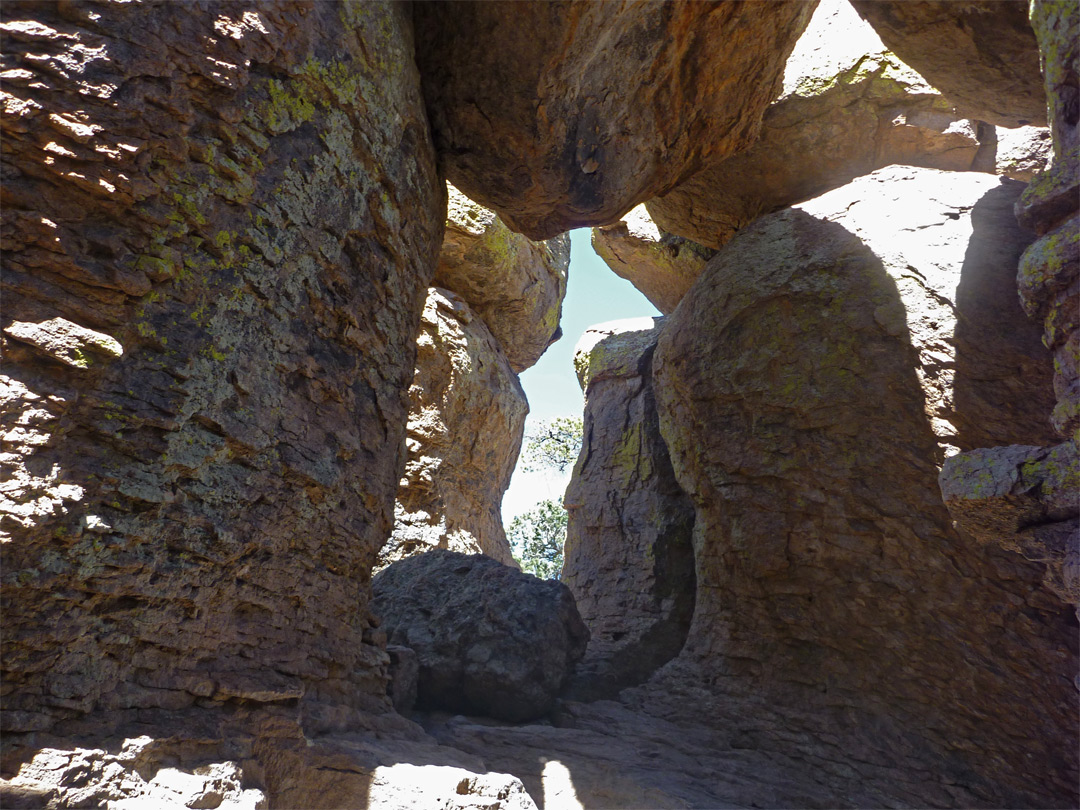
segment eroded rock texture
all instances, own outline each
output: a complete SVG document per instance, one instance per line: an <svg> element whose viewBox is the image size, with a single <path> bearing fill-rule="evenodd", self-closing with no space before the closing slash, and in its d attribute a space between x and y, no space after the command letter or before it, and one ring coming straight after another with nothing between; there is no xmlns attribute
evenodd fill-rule
<svg viewBox="0 0 1080 810"><path fill-rule="evenodd" d="M1075 612L1043 584L1043 568L1015 554L965 541L957 534L939 493L937 474L947 450L1015 442L1044 444L1049 429L1038 418L1047 399L1048 363L1015 301L1010 264L1032 237L1003 217L1022 187L985 176L897 168L881 171L801 206L763 218L738 235L714 258L666 326L653 359L660 423L679 482L696 504L697 603L684 654L649 685L654 692L695 678L712 702L735 714L742 743L834 770L838 756L869 793L913 804L1062 806L1077 802L1077 692L1072 680L1078 666Z"/></svg>
<svg viewBox="0 0 1080 810"><path fill-rule="evenodd" d="M709 166L673 190L648 202L649 212L661 228L716 249L729 240L735 232L763 214L806 200L891 163L959 171L971 168L979 147L976 122L961 119L950 103L885 48L869 26L859 19L846 0L827 0L821 4L785 66L784 94L766 110L760 138L746 151Z"/></svg>
<svg viewBox="0 0 1080 810"><path fill-rule="evenodd" d="M644 205L638 205L616 223L593 228L591 243L594 250L616 274L632 283L662 313L669 315L695 280L714 251L685 238L664 232L654 223Z"/></svg>
<svg viewBox="0 0 1080 810"><path fill-rule="evenodd" d="M660 433L652 383L652 357L663 321L646 318L599 325L587 331L578 345L575 361L586 397L582 451L563 500L569 514L561 580L569 587L591 636L587 654L577 670L570 694L580 698L609 697L625 686L639 683L680 651L690 623L694 600L694 563L691 542L694 509L677 483Z"/></svg>
<svg viewBox="0 0 1080 810"><path fill-rule="evenodd" d="M858 13L871 24L889 49L972 117L1002 126L1012 127L1046 123L1046 97L1039 65L1039 48L1028 20L1028 0L972 0L966 3L947 0L922 0L915 2L900 0L850 0Z"/></svg>
<svg viewBox="0 0 1080 810"><path fill-rule="evenodd" d="M398 562L381 572L373 580L373 607L391 644L415 649L420 665L416 705L518 721L534 719L551 710L557 693L584 652L589 637L566 586L554 580L542 581L482 555L468 555L446 550L437 550Z"/></svg>
<svg viewBox="0 0 1080 810"><path fill-rule="evenodd" d="M483 320L500 345L515 372L520 372L534 365L549 345L561 335L559 328L562 301L565 296L570 255L569 234L564 234L542 242L535 242L513 232L491 211L470 200L448 183L448 206L447 225L434 283L459 294Z"/></svg>
<svg viewBox="0 0 1080 810"><path fill-rule="evenodd" d="M598 3L430 2L417 5L418 54L436 141L449 180L469 197L495 210L512 229L535 239L549 238L573 227L610 222L640 202L664 192L693 173L710 157L721 157L747 147L756 137L762 112L778 91L784 62L812 12L814 2Z"/></svg>
<svg viewBox="0 0 1080 810"><path fill-rule="evenodd" d="M514 371L486 325L457 294L436 287L429 289L417 342L417 365L411 388L405 473L398 489L393 533L379 554L378 567L438 547L468 553L484 553L508 565L516 566L502 526L501 500L512 475L521 444L528 403Z"/></svg>
<svg viewBox="0 0 1080 810"><path fill-rule="evenodd" d="M294 724L302 712L306 732L357 721L357 709L385 710L385 655L366 634L369 571L391 525L419 313L442 239L444 195L422 103L408 9L394 3L3 4L4 104L4 418L3 673L5 747L19 744L15 731L107 734L112 727L190 708L189 732L211 738L226 717L255 719L257 706Z"/></svg>

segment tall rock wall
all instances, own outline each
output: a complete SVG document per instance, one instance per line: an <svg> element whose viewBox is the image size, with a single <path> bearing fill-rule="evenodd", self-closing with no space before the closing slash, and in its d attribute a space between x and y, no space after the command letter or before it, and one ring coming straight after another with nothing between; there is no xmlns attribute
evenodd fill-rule
<svg viewBox="0 0 1080 810"><path fill-rule="evenodd" d="M1045 415L1050 363L1016 303L1011 264L1033 237L1003 220L1022 187L982 176L897 168L882 170L804 205L763 218L738 235L710 263L662 333L653 363L661 426L679 482L694 501L698 594L692 628L676 673L689 671L737 717L746 744L832 767L837 752L868 786L929 805L978 802L1020 806L1057 806L1076 801L1076 616L1043 582L1043 569L1020 556L968 542L955 531L938 489L938 466L957 449L1015 442L1044 443L1048 437Z"/></svg>
<svg viewBox="0 0 1080 810"><path fill-rule="evenodd" d="M442 237L445 197L423 107L408 10L397 3L301 4L3 4L4 268L3 521L3 725L9 746L16 732L83 729L101 735L135 717L152 726L155 711L203 711L193 730L256 706L301 707L309 731L349 720L351 709L385 709L384 655L367 632L368 581L376 553L390 531L419 315Z"/></svg>
<svg viewBox="0 0 1080 810"><path fill-rule="evenodd" d="M395 525L390 539L380 553L379 567L437 547L468 553L484 553L508 565L515 565L501 522L501 500L514 469L520 448L528 405L523 390L502 349L485 324L459 295L433 286L429 291L417 343L417 367L410 390L410 410L406 442L408 455L395 506Z"/></svg>
<svg viewBox="0 0 1080 810"><path fill-rule="evenodd" d="M809 2L580 3L559 1L539 3L493 2L431 2L416 5L419 58L436 140L449 180L471 198L495 210L511 228L537 240L550 237L573 227L605 223L687 178L708 158L730 154L748 146L757 135L761 113L778 92L784 62L816 5Z"/></svg>
<svg viewBox="0 0 1080 810"><path fill-rule="evenodd" d="M652 358L663 323L649 318L596 325L586 332L576 350L575 362L586 398L582 449L565 497L568 519L562 580L571 590L591 636L585 659L579 666L569 694L579 698L610 697L623 687L640 683L680 651L691 620L695 588L691 534L694 520L693 507L677 483L660 431L652 382Z"/></svg>

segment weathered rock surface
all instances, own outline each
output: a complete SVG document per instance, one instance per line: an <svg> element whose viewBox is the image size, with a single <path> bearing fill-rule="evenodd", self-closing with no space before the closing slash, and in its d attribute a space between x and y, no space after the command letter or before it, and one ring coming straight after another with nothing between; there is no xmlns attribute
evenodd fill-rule
<svg viewBox="0 0 1080 810"><path fill-rule="evenodd" d="M588 3L430 2L416 5L417 51L437 145L449 180L467 196L495 210L510 228L534 239L549 238L570 228L611 222L640 202L662 193L694 173L707 159L732 154L755 139L763 110L777 94L784 61L813 11L814 2L758 2L643 3L620 5Z"/></svg>
<svg viewBox="0 0 1080 810"><path fill-rule="evenodd" d="M1054 147L1054 165L1033 180L1015 209L1020 222L1036 231L1040 237L1023 256L1019 269L1019 288L1026 312L1044 323L1044 342L1054 353L1056 403L1051 420L1063 437L1080 440L1080 300L1080 86L1080 9L1074 4L1039 0L1031 5L1031 19L1039 40L1045 77Z"/></svg>
<svg viewBox="0 0 1080 810"><path fill-rule="evenodd" d="M971 169L979 147L976 122L962 120L948 101L913 71L886 51L872 29L855 14L847 0L824 0L786 64L783 95L766 110L760 138L748 150L711 165L671 191L648 202L649 212L661 228L716 249L757 217L816 196L886 165L901 164L957 171Z"/></svg>
<svg viewBox="0 0 1080 810"><path fill-rule="evenodd" d="M393 533L379 554L377 567L383 567L395 561L436 547L469 553L484 553L508 565L515 565L502 524L501 500L510 480L520 449L528 404L517 377L487 326L458 295L444 289L430 288L421 321L416 370L411 387L405 473L398 490Z"/></svg>
<svg viewBox="0 0 1080 810"><path fill-rule="evenodd" d="M542 242L535 242L513 232L491 211L470 200L448 183L448 206L447 225L434 283L459 294L483 320L501 346L514 371L520 372L534 365L549 345L560 336L561 305L565 296L570 255L569 234L564 234Z"/></svg>
<svg viewBox="0 0 1080 810"><path fill-rule="evenodd" d="M578 665L569 695L580 698L610 697L624 687L640 683L680 651L690 624L694 601L694 563L691 539L694 516L693 506L677 484L659 428L652 382L652 357L663 321L646 318L592 326L578 343L576 361L586 398L583 446L564 500L569 515L561 581L569 587L591 636L585 659Z"/></svg>
<svg viewBox="0 0 1080 810"><path fill-rule="evenodd" d="M850 0L858 13L871 24L889 49L961 108L968 116L1002 126L1013 127L1046 123L1046 97L1039 65L1039 48L1028 20L1028 0L972 0L966 3L947 0L924 0L915 3L902 0Z"/></svg>
<svg viewBox="0 0 1080 810"><path fill-rule="evenodd" d="M535 719L551 709L556 695L584 651L589 637L566 586L556 581L542 581L482 555L465 555L443 549L400 561L379 573L373 580L373 608L391 644L414 648L420 660L417 706L480 714L512 721Z"/></svg>
<svg viewBox="0 0 1080 810"><path fill-rule="evenodd" d="M614 224L593 228L591 242L594 250L617 275L629 281L663 314L670 314L701 272L706 262L716 252L690 240L664 232L654 223L644 205L639 205Z"/></svg>
<svg viewBox="0 0 1080 810"><path fill-rule="evenodd" d="M978 128L980 152L972 166L972 170L985 171L1027 183L1032 181L1036 175L1045 170L1051 164L1053 148L1051 132L1047 127L1026 126L1012 129L982 124Z"/></svg>
<svg viewBox="0 0 1080 810"><path fill-rule="evenodd" d="M151 726L187 709L191 726L210 725L276 705L313 735L325 724L355 722L362 711L386 711L385 655L366 632L369 571L392 523L418 319L442 238L444 194L423 105L408 8L392 3L335 4L107 5L3 4L4 381L3 588L3 721L5 749L38 742L17 732L108 735L112 727Z"/></svg>
<svg viewBox="0 0 1080 810"><path fill-rule="evenodd" d="M1071 682L1078 666L1075 611L1042 585L1043 567L1006 551L966 541L953 530L936 481L946 450L1016 442L1043 444L1048 430L1039 420L1048 374L1016 303L1009 264L1031 237L997 214L1017 197L1019 185L989 177L898 168L882 170L804 205L763 218L735 237L711 262L665 327L653 360L660 424L679 483L694 501L698 588L694 619L683 653L648 685L654 693L690 677L739 718L742 744L811 762L844 752L844 770L859 774L867 790L908 796L907 803L1061 806L1077 802L1077 690Z"/></svg>
<svg viewBox="0 0 1080 810"><path fill-rule="evenodd" d="M963 529L980 542L997 544L1045 567L1044 584L1065 602L1080 607L1080 505L1080 459L1075 442L1067 442L1052 448L1014 446L988 448L970 451L946 460L939 478L943 497L951 515Z"/></svg>

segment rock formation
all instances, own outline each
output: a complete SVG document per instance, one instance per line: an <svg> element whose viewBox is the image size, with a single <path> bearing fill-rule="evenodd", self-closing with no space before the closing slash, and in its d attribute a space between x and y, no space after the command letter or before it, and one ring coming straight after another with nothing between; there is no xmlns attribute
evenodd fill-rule
<svg viewBox="0 0 1080 810"><path fill-rule="evenodd" d="M891 51L926 78L928 82L964 109L966 115L1001 126L1012 127L1046 123L1046 102L1039 62L1039 48L1028 20L1029 0L971 0L967 3L948 0L924 0L917 2L902 0L851 0L858 13L871 24Z"/></svg>
<svg viewBox="0 0 1080 810"><path fill-rule="evenodd" d="M394 531L379 555L378 567L433 548L445 548L468 553L484 553L508 565L515 565L502 525L501 498L510 481L520 448L528 404L517 377L487 326L456 293L431 287L423 313L419 335L416 371L411 387L405 471L397 493Z"/></svg>
<svg viewBox="0 0 1080 810"><path fill-rule="evenodd" d="M807 760L831 760L831 745L859 755L844 761L874 788L895 796L918 792L924 805L974 802L1050 807L1076 800L1076 751L1075 614L1042 584L1042 570L1017 555L967 542L954 531L937 486L938 467L949 452L997 443L1045 443L1048 365L1010 290L1011 263L1033 237L1003 218L1023 186L987 176L893 167L795 208L763 218L740 233L712 260L664 329L653 361L660 423L679 482L694 501L698 594L691 632L674 673L697 672L700 683L738 713L747 740Z"/></svg>
<svg viewBox="0 0 1080 810"><path fill-rule="evenodd" d="M663 322L647 318L598 325L587 331L577 346L575 362L586 399L583 446L564 500L569 515L561 581L569 587L591 636L587 654L577 671L570 694L581 699L613 695L621 688L640 683L680 651L690 623L694 600L694 563L691 539L693 508L675 480L667 450L660 435L652 381L652 357Z"/></svg>
<svg viewBox="0 0 1080 810"><path fill-rule="evenodd" d="M746 151L710 165L673 190L648 202L648 211L661 228L715 249L727 242L735 232L762 215L811 198L876 169L895 163L958 171L971 168L979 147L976 123L960 118L953 106L917 74L886 51L870 27L856 16L846 0L823 1L785 66L784 93L767 109L760 138Z"/></svg>
<svg viewBox="0 0 1080 810"><path fill-rule="evenodd" d="M716 252L690 240L663 232L654 222L643 204L632 210L616 223L593 228L591 243L594 250L616 274L632 283L661 313L670 314L700 273L706 262Z"/></svg>
<svg viewBox="0 0 1080 810"><path fill-rule="evenodd" d="M459 294L482 319L502 348L514 372L520 372L534 365L549 345L560 336L559 325L562 301L565 295L570 254L569 234L565 234L542 242L534 242L509 230L494 213L472 201L448 183L448 206L447 225L434 283Z"/></svg>
<svg viewBox="0 0 1080 810"><path fill-rule="evenodd" d="M467 555L445 550L437 550L401 561L380 572L373 580L373 607L391 644L413 648L419 660L417 705L516 721L534 719L551 710L557 693L584 652L589 637L566 586L554 580L541 580L481 555Z"/></svg>
<svg viewBox="0 0 1080 810"><path fill-rule="evenodd" d="M756 136L762 112L777 93L785 60L812 12L815 3L783 0L776 2L639 3L622 6L588 3L437 2L416 6L417 49L432 126L448 179L469 197L497 211L509 227L534 239L548 238L576 226L606 223L684 180L710 158L718 158L749 146Z"/></svg>
<svg viewBox="0 0 1080 810"><path fill-rule="evenodd" d="M153 723L154 712L194 712L193 730L261 705L279 704L311 733L361 710L386 711L384 652L366 639L369 571L391 527L418 319L441 241L445 198L421 96L408 8L394 4L224 5L213 11L184 3L152 5L4 4L4 403L5 456L3 574L4 734L94 729L101 738L130 722Z"/></svg>

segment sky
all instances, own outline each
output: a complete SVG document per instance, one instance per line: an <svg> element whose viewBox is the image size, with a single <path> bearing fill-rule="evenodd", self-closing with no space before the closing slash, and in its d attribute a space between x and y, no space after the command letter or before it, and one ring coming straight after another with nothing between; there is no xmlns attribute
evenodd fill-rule
<svg viewBox="0 0 1080 810"><path fill-rule="evenodd" d="M628 282L615 275L595 253L590 245L591 229L583 228L571 231L571 256L566 297L564 301L561 322L563 337L547 349L537 364L519 376L530 405L530 411L526 424L526 435L538 421L561 416L582 416L584 400L575 375L572 361L575 345L589 326L613 320L660 315L655 307ZM561 499L570 478L570 470L561 476L553 472L525 473L519 463L502 503L503 520L506 525L517 515L530 509L543 499Z"/></svg>

